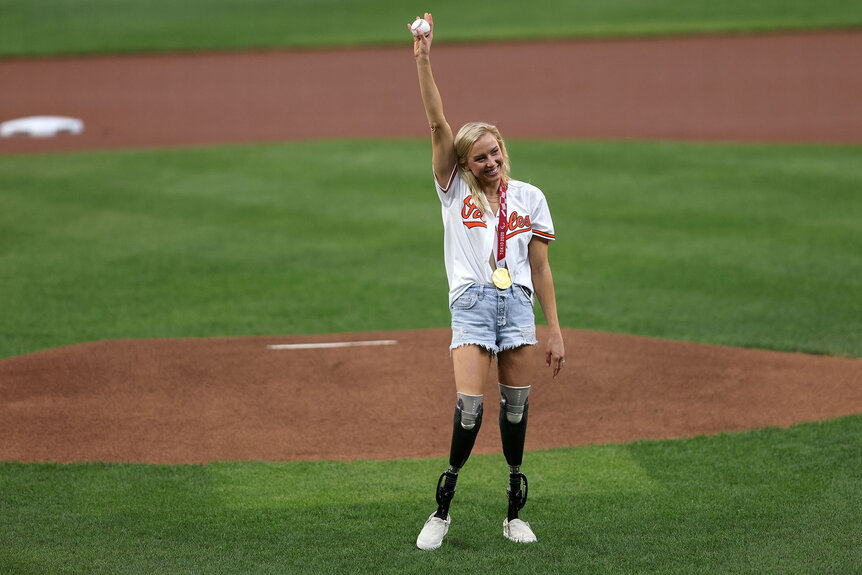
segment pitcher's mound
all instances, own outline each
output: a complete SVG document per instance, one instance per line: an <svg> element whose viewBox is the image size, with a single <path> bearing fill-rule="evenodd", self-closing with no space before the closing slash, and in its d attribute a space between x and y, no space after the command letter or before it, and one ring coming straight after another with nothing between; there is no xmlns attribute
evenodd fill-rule
<svg viewBox="0 0 862 575"><path fill-rule="evenodd" d="M81 344L0 361L0 460L91 461L177 463L223 460L265 460L447 457L456 395L448 349L450 330L434 330L224 339L124 340ZM830 418L862 412L862 360L741 349L564 329L568 362L556 381L538 357L532 380L527 449L653 438L672 438ZM485 391L486 417L474 453L500 452L496 415L496 369L492 369ZM547 332L539 328L540 347Z"/></svg>

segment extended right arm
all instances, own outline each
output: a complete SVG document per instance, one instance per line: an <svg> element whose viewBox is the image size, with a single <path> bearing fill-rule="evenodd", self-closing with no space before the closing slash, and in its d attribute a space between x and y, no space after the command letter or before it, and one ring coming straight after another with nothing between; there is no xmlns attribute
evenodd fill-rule
<svg viewBox="0 0 862 575"><path fill-rule="evenodd" d="M435 173L440 184L445 186L456 164L456 156L454 146L454 138L451 128L444 117L442 99L433 77L430 61L430 47L433 39L434 25L432 15L427 12L424 17L431 25L431 31L427 37L420 35L414 38L414 55L416 62L422 99L431 131L432 147L432 161Z"/></svg>

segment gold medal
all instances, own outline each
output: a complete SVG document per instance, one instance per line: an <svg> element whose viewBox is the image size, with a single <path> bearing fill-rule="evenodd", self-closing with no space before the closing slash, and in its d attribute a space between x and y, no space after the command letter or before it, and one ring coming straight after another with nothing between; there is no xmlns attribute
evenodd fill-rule
<svg viewBox="0 0 862 575"><path fill-rule="evenodd" d="M494 284L497 288L502 290L506 289L512 285L512 281L509 273L506 268L496 268L492 275L492 279Z"/></svg>
<svg viewBox="0 0 862 575"><path fill-rule="evenodd" d="M496 248L496 261L493 252L490 256L489 263L494 270L492 276L492 281L498 289L504 290L508 288L512 285L512 281L509 272L505 267L507 230L506 213L506 184L501 180L499 191L500 196L499 213L499 221L495 235L497 243Z"/></svg>

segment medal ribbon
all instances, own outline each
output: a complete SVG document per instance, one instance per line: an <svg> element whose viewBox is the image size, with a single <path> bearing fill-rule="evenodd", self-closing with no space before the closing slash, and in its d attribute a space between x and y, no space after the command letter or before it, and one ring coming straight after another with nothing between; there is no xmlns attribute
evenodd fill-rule
<svg viewBox="0 0 862 575"><path fill-rule="evenodd" d="M500 194L499 219L497 233L496 262L497 269L505 267L506 251L507 217L506 195L507 189L501 178L499 193Z"/></svg>

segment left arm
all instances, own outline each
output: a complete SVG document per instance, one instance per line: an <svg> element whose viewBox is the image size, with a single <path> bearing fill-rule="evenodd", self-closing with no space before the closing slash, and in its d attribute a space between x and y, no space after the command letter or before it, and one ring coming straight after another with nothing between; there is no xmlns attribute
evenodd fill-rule
<svg viewBox="0 0 862 575"><path fill-rule="evenodd" d="M531 269L531 277L534 289L550 329L545 355L546 359L546 365L553 368L553 377L556 378L565 360L565 351L557 313L556 301L552 275L548 259L548 241L534 236L531 240L528 247L528 253Z"/></svg>

